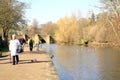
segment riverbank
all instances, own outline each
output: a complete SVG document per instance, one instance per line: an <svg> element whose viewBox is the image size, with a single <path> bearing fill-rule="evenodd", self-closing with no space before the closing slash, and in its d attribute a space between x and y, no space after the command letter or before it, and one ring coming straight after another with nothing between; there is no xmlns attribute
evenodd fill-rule
<svg viewBox="0 0 120 80"><path fill-rule="evenodd" d="M25 46L24 52L19 55L20 60L19 64L15 65L12 65L11 61L10 63L10 56L8 54L4 55L1 59L0 57L0 80L59 80L59 78L55 68L52 62L52 61L49 56L44 50L40 50L39 53L35 51L34 51L30 53L28 47L29 46Z"/></svg>
<svg viewBox="0 0 120 80"><path fill-rule="evenodd" d="M89 46L98 47L120 47L120 43L105 43L95 42L91 42L93 43L88 44Z"/></svg>

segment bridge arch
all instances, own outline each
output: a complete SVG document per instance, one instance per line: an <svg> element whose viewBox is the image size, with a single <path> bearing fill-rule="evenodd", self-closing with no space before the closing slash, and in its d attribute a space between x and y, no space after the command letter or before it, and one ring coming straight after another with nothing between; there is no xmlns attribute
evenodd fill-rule
<svg viewBox="0 0 120 80"><path fill-rule="evenodd" d="M48 35L38 35L40 40L41 40L42 43L47 43L48 44L55 43L55 40L52 36Z"/></svg>

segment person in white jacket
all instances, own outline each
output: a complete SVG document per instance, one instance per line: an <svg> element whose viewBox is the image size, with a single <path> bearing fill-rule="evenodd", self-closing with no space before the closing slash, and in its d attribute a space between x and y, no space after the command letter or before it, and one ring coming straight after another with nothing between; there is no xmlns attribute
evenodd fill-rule
<svg viewBox="0 0 120 80"><path fill-rule="evenodd" d="M16 40L16 35L14 33L12 36L12 40L10 40L9 49L12 57L13 65L18 64L19 60L19 58L17 50L20 44L19 40L17 38Z"/></svg>

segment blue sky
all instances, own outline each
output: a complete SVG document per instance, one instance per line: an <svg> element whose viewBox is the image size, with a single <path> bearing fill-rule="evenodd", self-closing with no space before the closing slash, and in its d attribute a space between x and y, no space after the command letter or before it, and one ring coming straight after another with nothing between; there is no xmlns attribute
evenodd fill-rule
<svg viewBox="0 0 120 80"><path fill-rule="evenodd" d="M30 6L30 9L26 9L26 19L30 20L29 21L29 24L32 23L33 19L35 19L40 23L38 24L42 24L45 23L49 21L56 22L61 18L65 16L69 16L73 14L82 16L86 17L88 16L88 12L92 10L97 14L99 11L99 9L94 7L99 5L99 4L98 0L20 0L25 2L29 4L30 4L31 8Z"/></svg>

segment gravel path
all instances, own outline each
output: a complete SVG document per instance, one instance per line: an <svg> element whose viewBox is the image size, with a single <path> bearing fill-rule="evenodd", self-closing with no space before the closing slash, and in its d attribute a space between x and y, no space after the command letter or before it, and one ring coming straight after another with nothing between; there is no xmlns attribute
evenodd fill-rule
<svg viewBox="0 0 120 80"><path fill-rule="evenodd" d="M25 46L24 51L22 54L21 52L19 56L20 60L19 64L15 65L12 65L12 63L10 63L10 56L6 55L1 58L0 59L0 80L59 80L58 74L57 74L54 66L48 54L46 54L46 52L42 50L38 51L40 52L38 53L35 51L31 52L31 54L28 50L28 48L29 47Z"/></svg>

